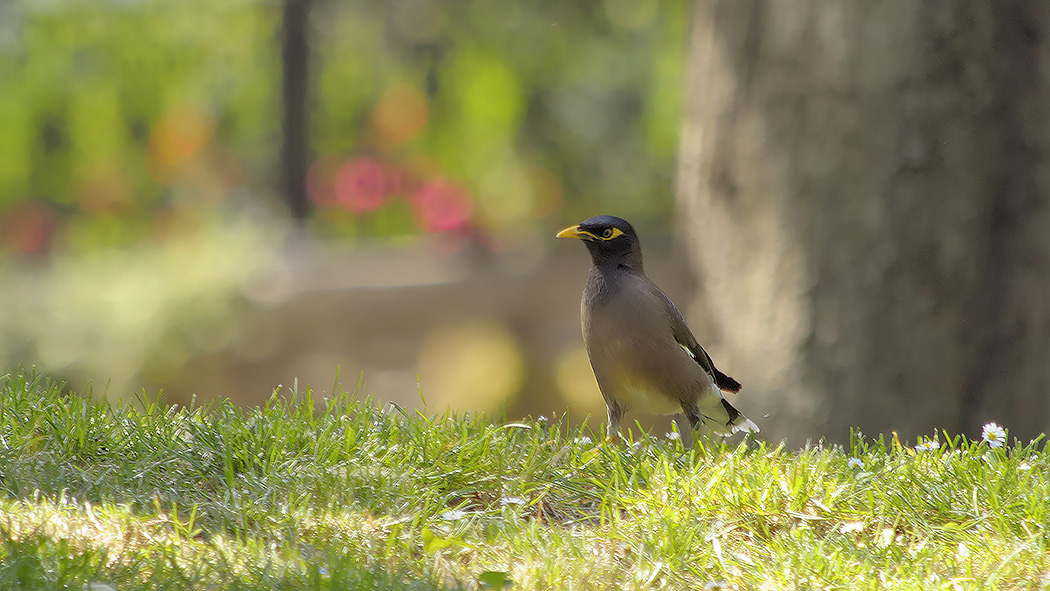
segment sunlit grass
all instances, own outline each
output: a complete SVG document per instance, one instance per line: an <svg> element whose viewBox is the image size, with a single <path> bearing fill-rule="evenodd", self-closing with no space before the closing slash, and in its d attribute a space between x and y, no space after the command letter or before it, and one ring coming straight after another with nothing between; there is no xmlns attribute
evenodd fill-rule
<svg viewBox="0 0 1050 591"><path fill-rule="evenodd" d="M1036 444L992 448L986 443L941 435L937 449L855 438L849 449L817 447L794 451L761 443L731 447L707 444L687 452L678 441L647 438L617 447L597 446L559 421L534 420L504 424L482 416L426 415L378 405L345 392L323 399L307 391L274 398L264 407L242 411L222 402L203 408L173 408L144 398L125 405L81 399L40 378L17 371L0 379L0 589L80 589L92 581L120 589L419 589L446 588L597 589L620 588L835 589L1029 589L1050 587L1048 455Z"/></svg>

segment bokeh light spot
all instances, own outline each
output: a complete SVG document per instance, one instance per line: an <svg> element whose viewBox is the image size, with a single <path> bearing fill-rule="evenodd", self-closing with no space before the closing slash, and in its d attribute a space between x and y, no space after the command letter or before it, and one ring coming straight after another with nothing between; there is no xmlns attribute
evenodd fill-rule
<svg viewBox="0 0 1050 591"><path fill-rule="evenodd" d="M590 366L586 351L583 347L575 347L568 350L558 357L555 366L555 379L560 392L569 405L579 412L601 413L604 408L603 400Z"/></svg>
<svg viewBox="0 0 1050 591"><path fill-rule="evenodd" d="M478 202L485 215L500 222L513 222L532 212L533 207L532 186L526 173L515 161L503 161L498 165L492 166L480 179L478 195Z"/></svg>
<svg viewBox="0 0 1050 591"><path fill-rule="evenodd" d="M214 130L214 120L211 115L190 105L182 104L169 109L157 120L152 128L147 151L147 162L150 173L154 180L165 185L170 184L184 171L191 160L212 137Z"/></svg>
<svg viewBox="0 0 1050 591"><path fill-rule="evenodd" d="M337 202L356 213L362 213L374 210L380 207L384 202L388 193L388 184L385 172L381 163L371 158L362 158L348 162L339 168L334 180L334 191Z"/></svg>
<svg viewBox="0 0 1050 591"><path fill-rule="evenodd" d="M446 179L440 178L429 182L416 191L412 198L413 211L418 225L427 232L443 232L463 229L469 224L473 208L470 195L465 189Z"/></svg>
<svg viewBox="0 0 1050 591"><path fill-rule="evenodd" d="M525 108L525 101L520 74L496 53L479 47L465 47L457 52L451 61L447 75L448 83L459 104L449 105L458 121L456 135L448 139L467 161L473 160L479 162L491 156L491 150L507 148L511 145Z"/></svg>
<svg viewBox="0 0 1050 591"><path fill-rule="evenodd" d="M523 383L525 367L521 350L513 335L504 324L494 321L476 321L471 323L437 330L428 337L422 348L419 373L421 385L429 403L435 407L449 405L454 409L477 411L494 411L505 400L516 395Z"/></svg>
<svg viewBox="0 0 1050 591"><path fill-rule="evenodd" d="M398 85L387 91L380 99L373 114L373 125L378 135L377 140L379 147L386 149L395 149L415 139L425 127L429 116L429 105L427 99L419 89L409 85Z"/></svg>

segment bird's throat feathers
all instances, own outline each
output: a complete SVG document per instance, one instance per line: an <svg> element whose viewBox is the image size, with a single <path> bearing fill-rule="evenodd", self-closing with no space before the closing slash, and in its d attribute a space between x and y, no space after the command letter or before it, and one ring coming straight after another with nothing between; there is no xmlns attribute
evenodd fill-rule
<svg viewBox="0 0 1050 591"><path fill-rule="evenodd" d="M601 265L594 264L590 270L584 296L594 306L602 306L622 289L625 283L619 277L626 275L644 275L640 265L632 267L615 263L608 263Z"/></svg>
<svg viewBox="0 0 1050 591"><path fill-rule="evenodd" d="M640 247L637 242L627 245L617 245L616 249L602 242L585 242L591 255L594 268L605 274L626 273L644 274L643 261Z"/></svg>

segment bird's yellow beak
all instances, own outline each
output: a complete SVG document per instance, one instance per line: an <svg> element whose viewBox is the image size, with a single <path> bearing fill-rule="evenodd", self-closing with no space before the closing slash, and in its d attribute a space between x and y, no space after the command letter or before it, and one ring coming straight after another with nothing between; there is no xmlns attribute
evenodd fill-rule
<svg viewBox="0 0 1050 591"><path fill-rule="evenodd" d="M593 236L589 233L580 229L579 225L573 225L562 230L556 234L556 238L572 238L585 239L585 237L591 237Z"/></svg>

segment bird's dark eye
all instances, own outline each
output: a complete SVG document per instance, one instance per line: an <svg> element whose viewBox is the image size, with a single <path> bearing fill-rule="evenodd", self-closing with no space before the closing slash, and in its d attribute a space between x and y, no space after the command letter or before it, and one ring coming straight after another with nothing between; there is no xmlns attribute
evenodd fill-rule
<svg viewBox="0 0 1050 591"><path fill-rule="evenodd" d="M606 228L602 233L602 237L606 239L612 238L614 234L614 232L612 228Z"/></svg>

